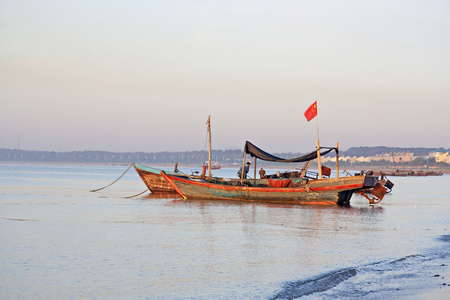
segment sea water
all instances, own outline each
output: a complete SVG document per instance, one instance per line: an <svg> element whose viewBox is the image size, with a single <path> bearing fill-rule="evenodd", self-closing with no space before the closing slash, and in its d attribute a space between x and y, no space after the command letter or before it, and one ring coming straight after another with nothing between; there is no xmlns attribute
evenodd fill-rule
<svg viewBox="0 0 450 300"><path fill-rule="evenodd" d="M0 299L297 299L353 299L357 298L374 299L419 297L425 288L444 289L450 296L450 279L441 275L448 270L450 247L450 176L428 177L390 177L395 185L391 194L386 195L381 203L372 206L363 196L353 195L350 207L299 205L193 200L185 201L176 195L147 193L127 199L147 189L133 169L111 186L95 193L90 190L108 185L120 176L129 166L0 164ZM237 169L213 170L213 175L236 177ZM181 168L187 174L201 168Z"/></svg>

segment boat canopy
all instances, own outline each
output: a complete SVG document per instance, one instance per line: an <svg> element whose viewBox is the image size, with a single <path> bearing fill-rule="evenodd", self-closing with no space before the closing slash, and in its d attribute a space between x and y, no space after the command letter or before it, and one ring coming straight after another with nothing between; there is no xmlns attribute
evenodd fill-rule
<svg viewBox="0 0 450 300"><path fill-rule="evenodd" d="M259 148L250 142L246 141L244 152L251 155L253 157L255 157L265 161L278 162L285 163L300 162L304 162L316 159L317 157L317 151L315 151L300 157L290 159L286 159L280 158L268 153L265 151ZM325 150L320 152L321 156L325 155L334 150L338 153L338 149L334 147L320 147L321 151L323 149Z"/></svg>

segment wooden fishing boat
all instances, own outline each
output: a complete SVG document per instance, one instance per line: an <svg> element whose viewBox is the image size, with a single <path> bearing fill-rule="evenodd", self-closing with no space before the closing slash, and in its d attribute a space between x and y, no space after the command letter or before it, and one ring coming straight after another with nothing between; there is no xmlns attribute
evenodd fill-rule
<svg viewBox="0 0 450 300"><path fill-rule="evenodd" d="M329 178L306 181L291 179L263 179L257 180L257 185L253 185L251 180L244 181L244 185L239 185L241 181L231 180L218 180L214 181L182 177L168 174L162 171L161 174L184 199L206 199L229 200L274 202L276 203L309 204L331 204L348 205L354 192L366 188L373 188L376 182L366 175L337 178Z"/></svg>
<svg viewBox="0 0 450 300"><path fill-rule="evenodd" d="M373 189L378 183L374 176L366 175L331 178L323 178L321 174L318 179L312 179L308 177L291 178L259 179L239 180L228 178L223 179L207 177L201 178L193 176L184 177L162 171L161 174L172 187L185 199L205 199L228 200L273 202L277 203L312 204L329 204L348 205L354 192L362 192L366 189ZM255 175L256 173L256 157L266 161L283 162L308 162L328 153L334 149L337 153L337 148L322 147L312 153L293 159L281 159L264 151L247 141L244 149L244 162L246 153L255 158ZM379 203L386 192L377 194L382 198L369 198L365 196L372 203ZM322 153L320 149L326 149Z"/></svg>

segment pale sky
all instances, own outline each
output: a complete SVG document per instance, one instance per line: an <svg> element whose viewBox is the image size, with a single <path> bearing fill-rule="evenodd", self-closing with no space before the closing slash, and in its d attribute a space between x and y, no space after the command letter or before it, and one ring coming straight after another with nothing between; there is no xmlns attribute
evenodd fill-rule
<svg viewBox="0 0 450 300"><path fill-rule="evenodd" d="M205 149L207 116L211 115L213 149L243 149L246 139L270 152L307 152L315 149L317 119L307 122L303 114L314 101L318 101L318 120L321 146L334 146L338 141L342 150L355 146L423 147L450 147L450 1L362 1L306 1L143 1L70 1L0 0L0 148L55 151L96 150L127 152L185 151Z"/></svg>

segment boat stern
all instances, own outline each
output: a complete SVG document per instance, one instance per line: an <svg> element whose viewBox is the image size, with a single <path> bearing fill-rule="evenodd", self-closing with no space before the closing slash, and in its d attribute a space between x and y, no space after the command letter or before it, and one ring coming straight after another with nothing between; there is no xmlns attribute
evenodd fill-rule
<svg viewBox="0 0 450 300"><path fill-rule="evenodd" d="M387 192L387 188L382 184L381 184L376 176L372 175L367 175L366 173L364 180L363 188L358 191L362 196L369 200L370 204L377 204L382 201ZM369 194L373 195L370 197L367 195Z"/></svg>

